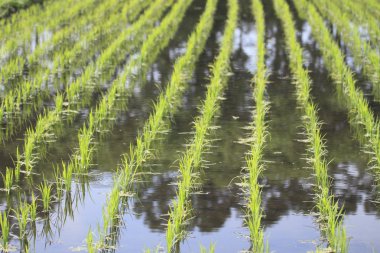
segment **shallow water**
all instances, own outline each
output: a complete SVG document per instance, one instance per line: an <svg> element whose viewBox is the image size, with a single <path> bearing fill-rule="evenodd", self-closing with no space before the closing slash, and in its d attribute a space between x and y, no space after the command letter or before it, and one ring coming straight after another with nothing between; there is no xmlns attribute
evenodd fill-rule
<svg viewBox="0 0 380 253"><path fill-rule="evenodd" d="M234 49L231 64L231 76L220 109L209 138L211 147L204 155L203 169L200 175L200 189L192 197L193 216L188 225L189 236L180 245L180 252L199 252L200 245L207 246L215 242L217 252L237 252L250 250L249 233L244 224L244 199L240 184L245 155L249 147L241 142L249 136L249 130L254 104L250 83L256 67L256 32L248 0L241 0L241 21L235 33ZM325 243L320 238L320 232L313 211L313 171L306 162L307 150L303 141L301 113L297 106L294 85L291 80L283 34L279 20L275 16L271 1L264 1L266 17L267 64L270 74L266 95L271 104L267 119L269 135L264 154L265 166L262 181L265 236L272 252L308 252ZM85 252L85 239L90 227L95 231L98 224L102 224L102 208L113 185L113 176L123 153L127 152L152 110L153 102L169 80L175 59L184 52L187 39L203 10L205 1L195 0L180 27L178 33L167 49L162 52L147 76L148 81L143 88L137 88L131 98L127 110L119 113L114 127L106 138L96 138L97 150L93 167L84 183L76 181L71 195L66 196L68 201L54 204L49 219L45 218L37 222L35 241L31 241L31 248L36 252L63 252L76 251ZM209 82L210 66L217 53L224 26L226 13L226 1L220 1L213 30L177 113L171 117L171 130L153 146L157 151L155 158L149 161L143 169L144 180L136 185L137 194L129 199L118 233L116 248L108 251L117 252L141 252L146 248L164 247L167 215L171 201L175 198L178 160L192 134L192 123L197 114ZM324 124L322 129L328 151L329 173L333 181L333 191L340 204L344 204L345 223L350 241L349 252L376 252L380 250L378 231L380 227L380 208L374 204L373 179L368 169L369 156L363 151L348 123L347 112L338 102L335 86L329 77L318 49L307 25L297 18L298 37L305 50L305 65L309 68L312 81L312 94L319 109L319 115ZM89 108L85 108L72 127L64 129L63 136L50 146L46 159L39 164L36 172L45 174L48 180L53 180L53 164L67 159L77 145L77 132L87 117ZM12 164L16 143L21 144L20 140L16 139L1 148L0 156L2 168ZM5 192L0 192L1 211L10 206L18 199L15 191L8 200ZM24 182L21 191L29 190L43 179L36 175L33 182ZM365 79L359 79L358 86L366 88ZM376 106L372 106L373 111L380 112ZM16 238L11 243L18 246ZM30 198L28 191L25 197Z"/></svg>

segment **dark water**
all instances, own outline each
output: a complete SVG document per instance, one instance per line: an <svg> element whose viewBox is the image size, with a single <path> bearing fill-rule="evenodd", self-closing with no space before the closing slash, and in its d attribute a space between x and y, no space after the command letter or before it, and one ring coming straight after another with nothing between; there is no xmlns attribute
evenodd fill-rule
<svg viewBox="0 0 380 253"><path fill-rule="evenodd" d="M247 129L251 121L254 104L250 82L256 67L256 32L248 0L241 0L241 21L236 31L231 68L232 74L213 130L209 138L212 146L204 156L204 167L200 177L202 185L201 190L192 196L193 217L189 224L189 236L180 246L182 252L199 252L199 245L216 244L216 252L238 252L250 249L247 230L244 226L244 201L239 184L242 169L245 165L244 155L249 148L241 142L250 135ZM297 106L294 85L291 80L283 33L280 22L275 16L271 1L264 1L266 21L267 63L270 74L267 90L270 106L268 117L269 134L264 157L266 169L262 177L265 236L272 252L304 252L311 251L321 244L319 230L313 212L313 171L306 163L307 148L303 142L301 113ZM113 175L123 153L127 152L152 110L153 102L169 79L175 59L184 52L187 39L204 9L204 1L194 0L175 38L162 53L148 74L146 86L136 89L127 110L118 114L115 126L106 138L97 138L97 151L95 155L95 166L90 171L87 184L88 189L83 192L81 183L76 182L67 202L55 203L49 219L42 220L37 223L35 241L31 241L31 247L36 252L56 252L85 251L85 239L90 226L95 232L97 226L102 220L102 208L113 185ZM377 233L380 227L380 208L374 204L373 179L368 170L369 156L364 153L348 123L347 112L338 102L335 88L325 68L317 45L311 35L309 26L297 18L298 37L305 50L305 64L309 69L313 83L312 94L319 107L319 116L324 123L322 131L327 143L330 176L333 180L333 192L344 208L346 214L345 223L350 241L350 252L371 252L380 250L380 238ZM227 9L226 1L220 1L213 30L183 99L178 113L171 118L171 129L162 141L155 143L156 157L143 168L144 182L139 183L137 195L129 200L127 211L120 228L116 252L141 252L146 248L164 247L167 215L169 206L175 195L178 165L177 161L191 135L193 118L197 116L209 79L209 66L217 54L224 27ZM52 164L68 159L77 143L77 132L88 115L88 107L70 128L49 148L47 159L39 164L37 171L46 175L47 179L52 180ZM16 143L21 143L16 139L1 148L1 164L10 164ZM7 199L5 192L0 192L1 211L11 205L17 197L16 192ZM25 182L23 189L30 189L43 178L36 176L34 182ZM11 243L18 247L18 242L15 238Z"/></svg>

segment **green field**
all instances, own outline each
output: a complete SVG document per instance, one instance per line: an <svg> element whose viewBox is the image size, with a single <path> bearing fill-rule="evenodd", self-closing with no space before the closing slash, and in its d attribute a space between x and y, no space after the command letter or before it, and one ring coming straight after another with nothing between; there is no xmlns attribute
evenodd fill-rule
<svg viewBox="0 0 380 253"><path fill-rule="evenodd" d="M227 252L324 252L351 253L380 252L380 1L376 0L79 0L0 1L0 170L0 252Z"/></svg>

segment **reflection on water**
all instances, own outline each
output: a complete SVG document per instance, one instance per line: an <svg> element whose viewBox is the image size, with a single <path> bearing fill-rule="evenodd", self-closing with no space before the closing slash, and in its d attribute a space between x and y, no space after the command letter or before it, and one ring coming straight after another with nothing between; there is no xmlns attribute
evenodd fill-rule
<svg viewBox="0 0 380 253"><path fill-rule="evenodd" d="M334 185L337 196L341 196L345 199L347 212L355 211L358 203L354 201L355 197L360 203L361 196L360 192L365 192L369 202L372 197L372 187L373 179L368 171L368 160L371 158L363 152L363 149L355 139L348 123L347 113L337 100L337 95L333 84L328 76L327 70L320 64L322 61L320 52L316 48L316 43L310 38L307 40L303 41L303 46L308 53L307 64L312 73L310 73L314 83L312 93L318 103L320 110L319 114L324 124L322 129L326 137L329 152L329 156L332 161L330 166L334 180ZM306 25L299 23L300 30L305 29ZM376 107L371 108L378 114ZM377 208L373 207L372 212ZM306 33L309 34L308 27Z"/></svg>
<svg viewBox="0 0 380 253"><path fill-rule="evenodd" d="M252 119L253 102L250 81L256 67L256 34L248 0L242 0L241 21L235 33L234 51L232 60L231 77L219 115L215 123L218 127L210 137L213 146L204 157L204 171L201 175L202 185L201 190L192 196L193 217L189 223L190 236L181 244L181 252L198 252L200 244L216 243L216 252L237 252L251 249L247 237L248 231L244 226L243 199L241 189L237 184L240 180L241 170L244 165L244 155L248 148L238 141L249 136L247 127ZM262 194L263 201L265 234L273 252L304 252L314 249L320 242L320 233L313 215L313 170L306 165L306 148L303 142L301 115L296 103L294 83L292 84L282 31L279 21L275 16L271 1L264 1L266 16L267 65L270 72L267 94L271 104L268 117L270 135L265 150L266 169L261 182L264 186ZM119 113L116 124L108 138L97 140L96 166L87 177L89 188L83 191L79 182L75 185L72 194L60 202L55 203L49 217L37 222L35 252L51 252L84 251L86 234L90 225L93 229L102 218L102 207L112 186L114 169L120 161L120 155L126 151L152 110L152 102L168 80L175 59L185 51L185 42L203 10L204 1L196 0L191 7L177 37L161 55L148 74L148 83L142 88L136 89L127 112ZM373 202L375 198L372 185L373 179L368 172L368 156L362 152L359 143L355 141L347 120L347 113L337 101L335 87L325 70L318 46L312 38L309 26L297 18L298 38L305 50L304 55L313 82L312 93L319 108L319 115L324 124L322 128L327 144L330 174L333 180L333 192L344 206L346 217L345 222L350 238L350 252L372 252L372 248L380 251L380 243L376 232L380 226L380 210ZM217 53L224 26L226 11L226 1L220 1L213 31L197 66L194 77L182 101L181 110L171 118L172 129L163 140L155 145L159 155L144 168L147 175L143 183L139 183L137 195L129 200L120 230L116 252L140 252L145 248L154 248L159 245L165 246L165 232L169 205L175 196L178 164L177 160L191 134L193 118L197 115L209 78L209 67ZM52 180L51 163L66 159L76 142L76 132L86 118L88 112L84 111L72 129L64 129L63 137L53 144L48 156L48 161L41 164L37 170ZM1 210L18 198L14 196L7 200L5 194L1 193ZM7 158L7 150L13 147L5 147L0 154L5 164L12 162ZM29 189L42 179L36 177L34 182L25 183L24 188Z"/></svg>

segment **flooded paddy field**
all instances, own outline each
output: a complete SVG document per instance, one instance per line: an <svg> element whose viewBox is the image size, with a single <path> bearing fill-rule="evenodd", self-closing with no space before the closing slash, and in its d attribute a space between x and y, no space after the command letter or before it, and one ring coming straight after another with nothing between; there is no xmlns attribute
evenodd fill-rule
<svg viewBox="0 0 380 253"><path fill-rule="evenodd" d="M355 1L351 0L143 0L46 0L16 11L0 19L0 116L1 122L0 173L0 252L7 252L254 252L380 252L380 149L379 96L380 78L379 27L380 3L376 0Z"/></svg>

